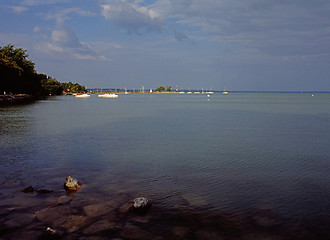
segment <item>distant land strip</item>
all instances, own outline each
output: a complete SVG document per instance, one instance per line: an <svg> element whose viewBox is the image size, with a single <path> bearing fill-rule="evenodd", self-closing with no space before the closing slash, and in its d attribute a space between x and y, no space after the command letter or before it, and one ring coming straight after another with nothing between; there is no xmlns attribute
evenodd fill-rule
<svg viewBox="0 0 330 240"><path fill-rule="evenodd" d="M224 90L231 93L330 93L330 91L314 91L310 90L306 91L275 91L277 90L271 91L265 91L251 90L247 91L243 90ZM144 91L140 89L132 89L112 88L87 88L87 91L92 92L124 92L126 91L130 93L142 93L142 92L146 93L150 93L150 89L145 89ZM174 93L177 92L186 92L184 93L190 92L195 93L193 92L198 92L203 93L201 92L208 93L206 92L222 93L225 91L223 90L212 90L192 89L181 89L177 91L176 90L170 91ZM151 88L152 92L156 92L156 90Z"/></svg>

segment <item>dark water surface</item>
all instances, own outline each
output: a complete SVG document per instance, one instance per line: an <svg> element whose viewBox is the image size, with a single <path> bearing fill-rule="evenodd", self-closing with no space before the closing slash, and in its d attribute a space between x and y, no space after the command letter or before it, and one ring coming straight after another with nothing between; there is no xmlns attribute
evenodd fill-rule
<svg viewBox="0 0 330 240"><path fill-rule="evenodd" d="M54 97L28 105L0 108L0 239L46 239L50 237L64 239L330 239L330 94L298 94L278 93L266 94L239 93L230 95L213 94L209 98L205 95L149 94L120 95L118 99L98 98L95 94L89 99L78 99L71 96ZM139 196L145 196L154 204L146 215L140 216L126 211L127 202ZM68 197L62 184L69 174L84 183L82 189ZM24 193L20 191L31 185L34 189L52 189L52 193ZM57 234L51 236L44 234L47 227L57 230Z"/></svg>

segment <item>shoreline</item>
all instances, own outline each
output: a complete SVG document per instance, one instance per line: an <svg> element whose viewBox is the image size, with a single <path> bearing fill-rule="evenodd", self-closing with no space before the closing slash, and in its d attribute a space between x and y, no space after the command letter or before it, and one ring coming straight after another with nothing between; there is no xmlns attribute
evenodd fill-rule
<svg viewBox="0 0 330 240"><path fill-rule="evenodd" d="M0 106L16 105L28 103L35 101L37 98L36 96L29 94L14 94L12 95L0 95Z"/></svg>

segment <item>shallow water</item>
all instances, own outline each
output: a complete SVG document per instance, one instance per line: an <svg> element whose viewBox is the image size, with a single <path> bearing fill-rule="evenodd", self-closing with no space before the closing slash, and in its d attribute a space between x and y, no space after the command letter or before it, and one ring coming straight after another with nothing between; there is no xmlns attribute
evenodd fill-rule
<svg viewBox="0 0 330 240"><path fill-rule="evenodd" d="M0 183L0 238L14 239L20 236L31 239L46 238L44 231L47 226L57 230L60 238L98 237L104 239L218 239L330 239L328 223L330 219L330 177L329 173L330 147L330 94L287 94L237 93L228 95L214 94L209 97L205 95L145 94L120 95L118 99L101 99L94 95L89 99L77 99L72 96L59 96L27 105L0 108ZM66 193L62 186L67 175L74 176L83 183L83 188L68 198L62 205L43 210L48 218L43 217L39 211L59 202ZM125 210L125 204L137 196L145 196L154 204L145 216L137 216ZM47 194L20 192L31 184L35 189L46 188L54 191Z"/></svg>

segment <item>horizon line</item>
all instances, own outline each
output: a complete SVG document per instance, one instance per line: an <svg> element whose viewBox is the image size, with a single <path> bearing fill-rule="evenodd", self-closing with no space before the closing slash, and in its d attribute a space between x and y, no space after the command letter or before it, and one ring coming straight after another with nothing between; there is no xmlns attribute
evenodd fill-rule
<svg viewBox="0 0 330 240"><path fill-rule="evenodd" d="M195 91L202 92L206 92L204 93L211 92L220 93L224 92L239 93L330 93L330 90L321 91L319 90L213 90L193 89L183 89L179 90L173 90L170 92L197 92ZM110 91L121 92L126 90L128 92L148 92L151 90L150 89L154 92L155 92L155 88L147 88L146 87L144 91L140 88L133 88L129 89L123 88L86 88L87 91Z"/></svg>

